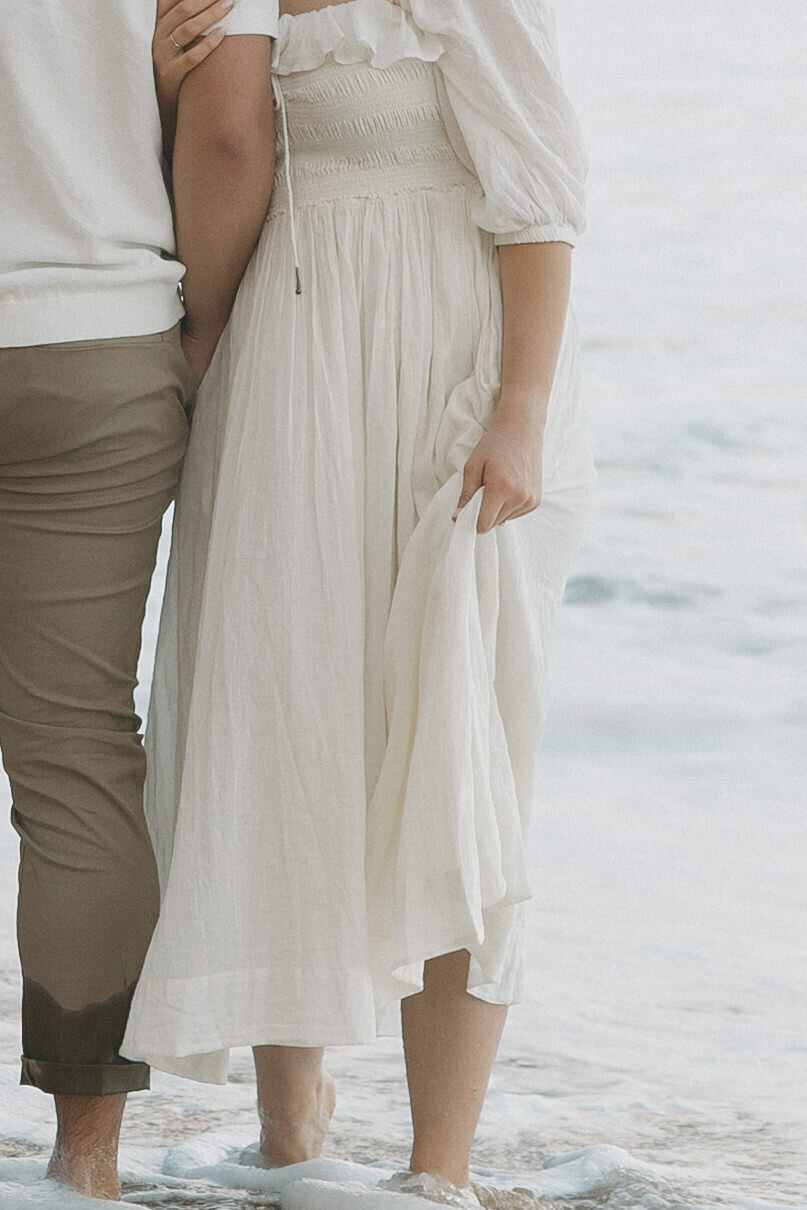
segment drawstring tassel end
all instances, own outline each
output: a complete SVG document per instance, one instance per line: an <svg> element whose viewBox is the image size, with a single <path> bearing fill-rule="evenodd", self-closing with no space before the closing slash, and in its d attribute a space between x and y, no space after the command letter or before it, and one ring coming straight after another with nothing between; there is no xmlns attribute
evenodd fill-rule
<svg viewBox="0 0 807 1210"><path fill-rule="evenodd" d="M288 198L291 243L294 260L295 284L295 294L300 295L302 291L299 263L295 208L291 169L291 152L287 112L284 94L277 78L273 74L272 85L275 105L280 115L283 146L283 169Z"/></svg>

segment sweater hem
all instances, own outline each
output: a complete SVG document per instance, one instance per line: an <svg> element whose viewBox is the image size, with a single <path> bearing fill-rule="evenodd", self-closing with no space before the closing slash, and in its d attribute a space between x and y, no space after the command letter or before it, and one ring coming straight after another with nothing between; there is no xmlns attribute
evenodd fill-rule
<svg viewBox="0 0 807 1210"><path fill-rule="evenodd" d="M184 314L176 287L149 283L109 292L96 291L44 294L37 296L0 298L0 348L28 347L85 340L101 340L148 335L172 328Z"/></svg>

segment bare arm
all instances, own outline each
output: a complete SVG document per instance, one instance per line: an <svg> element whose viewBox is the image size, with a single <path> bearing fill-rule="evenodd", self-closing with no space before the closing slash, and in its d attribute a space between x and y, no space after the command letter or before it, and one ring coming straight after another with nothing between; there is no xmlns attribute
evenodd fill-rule
<svg viewBox="0 0 807 1210"><path fill-rule="evenodd" d="M484 490L477 531L486 532L496 525L529 512L541 504L543 433L568 304L572 248L564 242L504 245L499 249L503 308L502 378L500 399L490 425L466 463L462 492L458 507L463 507L481 485Z"/></svg>
<svg viewBox="0 0 807 1210"><path fill-rule="evenodd" d="M564 243L534 243L502 246L499 250L503 309L502 399L499 407L520 398L534 402L541 415L542 429L556 367L568 306L571 270L571 247Z"/></svg>
<svg viewBox="0 0 807 1210"><path fill-rule="evenodd" d="M237 289L264 222L272 187L274 160L274 121L270 75L270 38L258 34L226 37L215 51L184 78L179 95L173 166L174 196L178 254L187 269L183 285L186 310L183 345L189 362L200 378L205 372L231 311Z"/></svg>

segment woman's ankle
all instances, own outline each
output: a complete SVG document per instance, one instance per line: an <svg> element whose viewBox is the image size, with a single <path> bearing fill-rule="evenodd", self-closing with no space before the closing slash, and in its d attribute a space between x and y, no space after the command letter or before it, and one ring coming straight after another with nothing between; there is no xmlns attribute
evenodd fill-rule
<svg viewBox="0 0 807 1210"><path fill-rule="evenodd" d="M258 1112L261 1126L260 1151L265 1160L274 1166L282 1166L314 1159L320 1155L334 1110L336 1097L334 1082L328 1073L320 1072L314 1087L297 1086L280 1089L267 1088L264 1082Z"/></svg>
<svg viewBox="0 0 807 1210"><path fill-rule="evenodd" d="M414 1176L423 1175L462 1189L470 1186L469 1165L469 1157L441 1152L433 1148L429 1149L418 1148L416 1143L410 1158L410 1171Z"/></svg>

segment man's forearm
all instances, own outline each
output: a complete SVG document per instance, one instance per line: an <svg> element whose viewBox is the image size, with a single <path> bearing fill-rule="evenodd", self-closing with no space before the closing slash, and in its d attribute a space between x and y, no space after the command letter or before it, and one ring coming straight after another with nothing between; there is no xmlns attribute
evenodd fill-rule
<svg viewBox="0 0 807 1210"><path fill-rule="evenodd" d="M274 125L269 72L269 39L257 36L228 38L209 59L187 77L180 93L173 171L178 253L186 268L184 283L187 337L201 352L202 361L210 356L230 314L238 286L264 222L272 187L274 154Z"/></svg>

